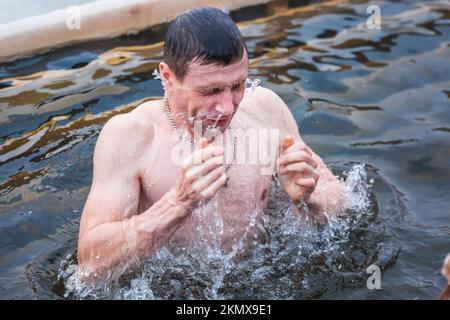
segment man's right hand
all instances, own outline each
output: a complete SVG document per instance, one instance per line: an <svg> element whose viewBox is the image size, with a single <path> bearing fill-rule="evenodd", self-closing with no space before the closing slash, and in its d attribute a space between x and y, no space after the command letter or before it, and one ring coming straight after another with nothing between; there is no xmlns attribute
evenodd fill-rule
<svg viewBox="0 0 450 320"><path fill-rule="evenodd" d="M208 199L214 196L219 189L226 183L227 177L225 172L224 157L224 151L222 147L209 145L206 139L202 138L199 142L198 148L183 162L179 179L175 189L176 200L186 209L191 210L195 208L199 201Z"/></svg>

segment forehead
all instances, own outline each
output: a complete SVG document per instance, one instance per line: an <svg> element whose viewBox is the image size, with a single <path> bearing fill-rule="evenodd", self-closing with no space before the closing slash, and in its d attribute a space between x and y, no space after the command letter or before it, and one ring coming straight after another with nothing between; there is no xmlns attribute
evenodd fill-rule
<svg viewBox="0 0 450 320"><path fill-rule="evenodd" d="M185 83L188 83L193 86L204 86L212 83L217 84L223 83L224 84L228 84L233 81L242 80L247 77L248 69L248 64L247 55L244 51L244 54L241 60L230 65L226 66L211 64L203 65L198 62L192 62L189 66L189 68L184 80Z"/></svg>

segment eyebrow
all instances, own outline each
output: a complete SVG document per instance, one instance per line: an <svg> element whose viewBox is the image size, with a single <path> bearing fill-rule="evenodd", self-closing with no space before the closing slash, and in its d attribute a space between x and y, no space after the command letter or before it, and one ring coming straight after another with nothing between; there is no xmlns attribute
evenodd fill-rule
<svg viewBox="0 0 450 320"><path fill-rule="evenodd" d="M213 87L223 87L228 85L224 83L220 83L218 82L216 83L212 83L208 85L204 86L200 86L196 88L200 90L204 89L207 89ZM232 85L239 83L244 82L246 81L247 77L242 77L244 78L239 78L239 79L232 82Z"/></svg>

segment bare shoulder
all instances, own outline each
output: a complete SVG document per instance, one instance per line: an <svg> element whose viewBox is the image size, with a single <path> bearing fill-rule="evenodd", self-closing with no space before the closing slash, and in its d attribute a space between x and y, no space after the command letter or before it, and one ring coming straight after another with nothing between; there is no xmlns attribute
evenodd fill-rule
<svg viewBox="0 0 450 320"><path fill-rule="evenodd" d="M151 142L153 135L153 123L145 118L140 117L136 114L132 112L127 113L114 116L107 121L100 133L95 149L94 158L100 156L103 158L109 155L114 155L114 158L119 159L124 161L131 160L135 161L138 155L142 154L144 150Z"/></svg>
<svg viewBox="0 0 450 320"><path fill-rule="evenodd" d="M143 143L148 143L153 136L154 128L161 116L161 112L159 109L160 100L150 100L142 103L131 111L130 112L114 116L108 120L103 129L101 135L105 135L107 139L111 139L120 143L122 141L131 147L138 146Z"/></svg>
<svg viewBox="0 0 450 320"><path fill-rule="evenodd" d="M143 140L150 138L147 133L152 133L152 124L140 118L136 115L130 112L128 113L117 115L109 119L101 131L99 139L107 140L107 141L116 145L125 144L131 146L138 144Z"/></svg>
<svg viewBox="0 0 450 320"><path fill-rule="evenodd" d="M257 100L263 103L267 103L268 101L266 100L275 100L280 99L278 95L272 90L268 88L261 86L257 86L254 92L256 94L254 95Z"/></svg>
<svg viewBox="0 0 450 320"><path fill-rule="evenodd" d="M258 111L258 113L262 113L267 116L268 114L272 117L279 118L281 119L286 116L286 112L290 113L289 109L279 95L272 90L261 86L258 86L254 92L250 93L250 97L251 103L259 107L253 109Z"/></svg>
<svg viewBox="0 0 450 320"><path fill-rule="evenodd" d="M271 89L260 86L256 88L254 92L250 93L250 103L254 105L254 108L250 108L252 111L251 117L261 119L265 123L270 122L274 126L280 129L282 134L290 134L295 137L299 137L298 126L289 108L279 95Z"/></svg>
<svg viewBox="0 0 450 320"><path fill-rule="evenodd" d="M129 113L148 123L153 124L151 125L157 124L162 115L162 111L160 106L161 104L161 100L149 100L151 101L146 101L142 103L137 107Z"/></svg>

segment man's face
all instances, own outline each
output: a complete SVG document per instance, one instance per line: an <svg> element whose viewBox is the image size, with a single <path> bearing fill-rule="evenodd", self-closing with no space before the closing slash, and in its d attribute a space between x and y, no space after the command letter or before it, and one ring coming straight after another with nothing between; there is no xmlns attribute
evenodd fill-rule
<svg viewBox="0 0 450 320"><path fill-rule="evenodd" d="M248 64L247 55L245 52L241 60L228 66L220 66L211 64L207 65L202 65L197 62L190 63L188 71L183 81L179 81L170 70L167 70L167 65L162 63L160 66L162 77L166 84L166 89L168 90L170 103L176 107L175 113L183 114L188 126L192 126L194 121L201 121L203 128L214 127L219 129L223 132L228 126L232 118L236 112L245 92L245 82L248 75Z"/></svg>

